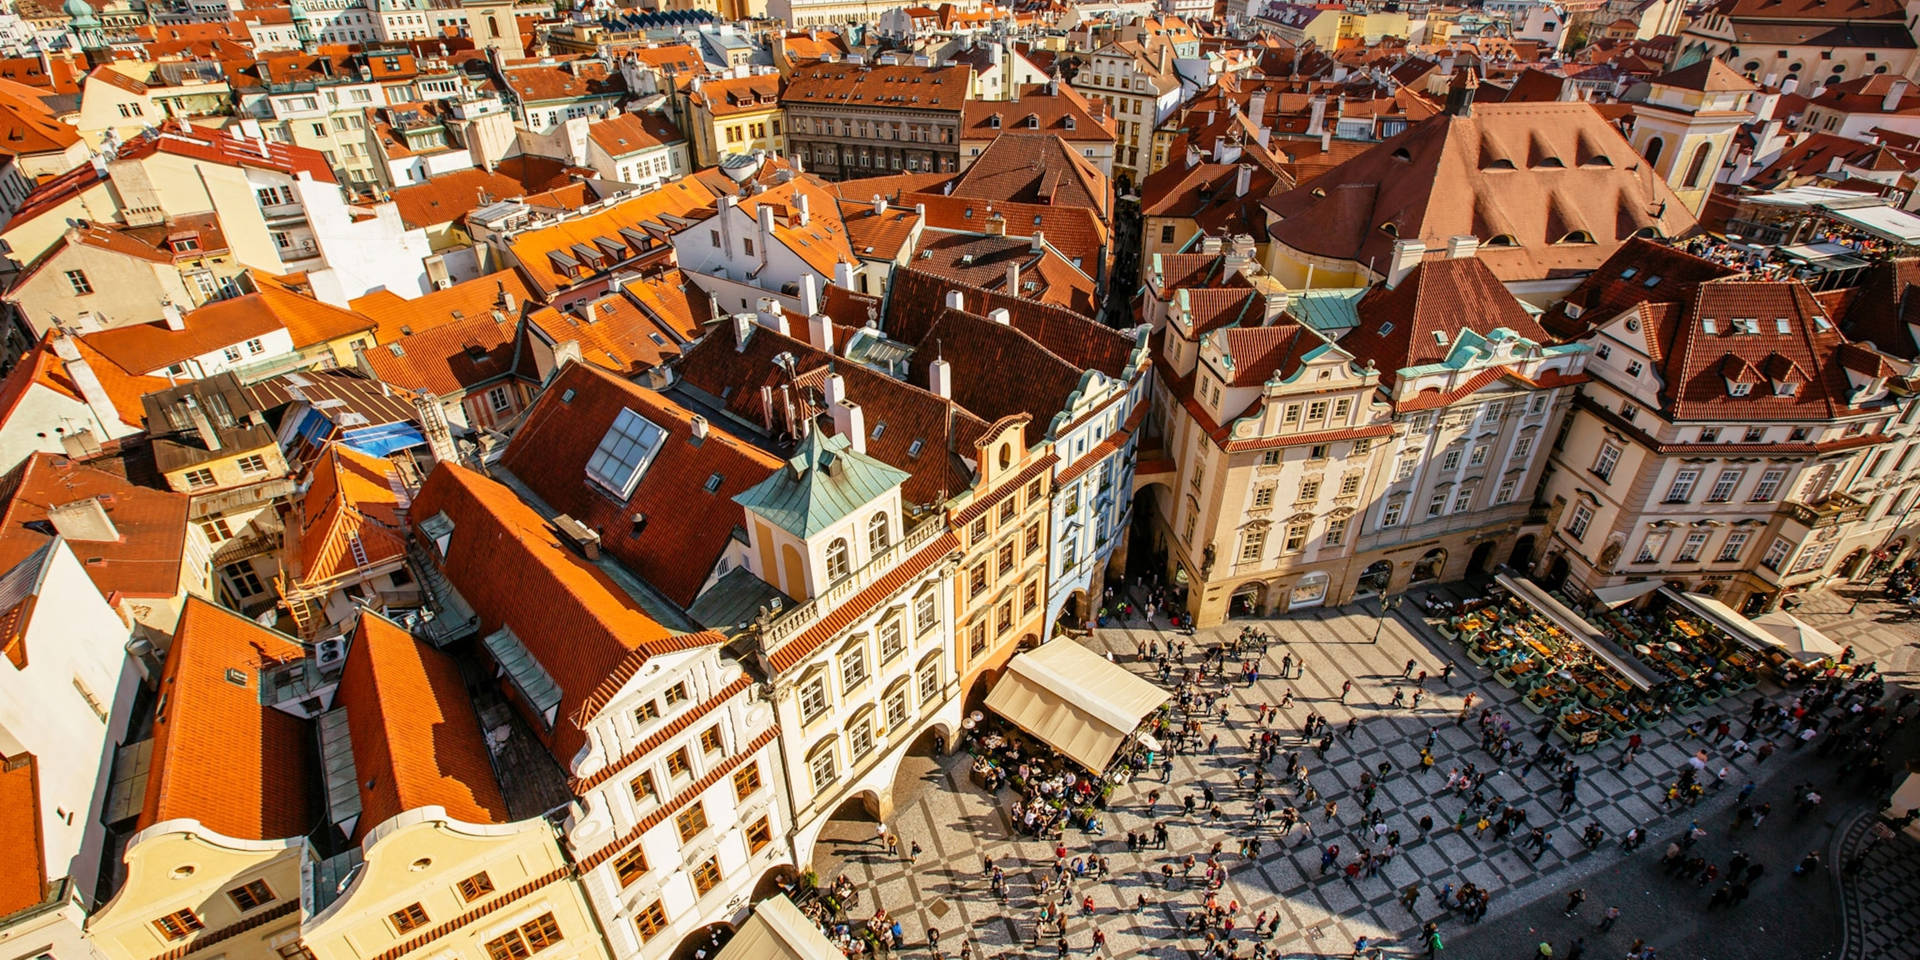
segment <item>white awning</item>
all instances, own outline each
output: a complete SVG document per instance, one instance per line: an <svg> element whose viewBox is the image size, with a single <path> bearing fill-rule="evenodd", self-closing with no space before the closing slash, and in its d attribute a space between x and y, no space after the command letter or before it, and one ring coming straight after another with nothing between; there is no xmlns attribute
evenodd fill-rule
<svg viewBox="0 0 1920 960"><path fill-rule="evenodd" d="M1662 586L1661 582L1652 580L1600 588L1593 591L1594 598L1609 608L1617 608L1655 591Z"/></svg>
<svg viewBox="0 0 1920 960"><path fill-rule="evenodd" d="M1773 643L1798 660L1813 661L1831 656L1838 657L1843 648L1820 631L1788 612L1776 610L1751 619L1752 623L1769 634Z"/></svg>
<svg viewBox="0 0 1920 960"><path fill-rule="evenodd" d="M761 902L714 960L845 960L845 956L822 931L782 894Z"/></svg>
<svg viewBox="0 0 1920 960"><path fill-rule="evenodd" d="M986 699L986 706L1035 737L1093 772L1103 772L1126 738L1140 725L1141 721L1169 699L1171 694L1064 637L1014 657Z"/></svg>
<svg viewBox="0 0 1920 960"><path fill-rule="evenodd" d="M1613 643L1604 632L1553 597L1543 588L1529 579L1500 574L1496 578L1497 583L1522 599L1585 647L1595 656L1618 672L1633 685L1643 690L1649 689L1660 681Z"/></svg>
<svg viewBox="0 0 1920 960"><path fill-rule="evenodd" d="M1849 223L1884 239L1907 245L1920 244L1920 217L1891 206L1872 206L1846 209L1828 208L1823 211L1827 216Z"/></svg>
<svg viewBox="0 0 1920 960"><path fill-rule="evenodd" d="M1662 588L1662 594L1675 601L1696 615L1708 621L1743 645L1758 653L1778 644L1771 634L1759 627L1751 620L1714 598L1701 594Z"/></svg>

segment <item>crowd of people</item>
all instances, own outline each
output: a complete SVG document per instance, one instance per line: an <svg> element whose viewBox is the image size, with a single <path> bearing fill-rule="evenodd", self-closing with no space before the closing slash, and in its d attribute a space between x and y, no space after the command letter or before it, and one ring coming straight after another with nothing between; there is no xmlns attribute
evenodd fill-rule
<svg viewBox="0 0 1920 960"><path fill-rule="evenodd" d="M1051 861L1025 872L987 860L978 881L1022 932L1022 956L1102 947L1108 937L1102 914L1164 915L1189 954L1211 960L1268 960L1287 919L1277 910L1251 911L1228 894L1228 882L1274 850L1315 849L1320 863L1310 881L1365 886L1387 882L1386 870L1410 848L1448 830L1535 861L1552 852L1561 837L1578 842L1566 855L1595 851L1612 839L1630 856L1649 838L1643 825L1616 837L1577 810L1586 767L1551 736L1551 720L1532 728L1452 687L1453 664L1424 669L1416 659L1376 690L1360 690L1380 712L1413 711L1406 696L1387 697L1387 689L1447 702L1416 741L1419 759L1361 769L1351 787L1327 768L1359 726L1358 712L1341 724L1320 712L1330 702L1349 703L1357 687L1350 677L1322 701L1300 697L1291 682L1305 674L1307 650L1266 647L1271 638L1246 632L1220 641L1156 632L1134 653L1174 696L1151 726L1162 753L1142 752L1129 762L1138 775L1129 790L1110 799L1093 792L1094 775L1058 770L1042 777L1027 769L985 783L991 791L1025 783L1006 806L1015 836L1043 836L1051 846ZM1783 697L1754 699L1743 720L1727 715L1696 718L1681 734L1692 754L1661 787L1668 809L1680 810L1757 770L1770 754L1737 747L1780 739L1815 756L1840 758L1836 780L1872 790L1889 787L1893 773L1878 748L1888 730L1908 722L1914 696L1886 704L1884 681L1870 664L1853 664L1851 652L1820 669L1800 676ZM1662 870L1704 891L1704 910L1739 909L1767 867L1744 853L1721 859L1698 851L1707 830L1695 821L1663 847ZM1486 916L1495 892L1475 883L1424 876L1400 887L1400 900L1420 932L1402 944L1432 957L1445 948L1439 923L1449 917L1470 925ZM1035 831L1060 791L1107 811L1116 829L1089 831L1085 839ZM1435 799L1444 815L1396 823L1380 793L1400 778L1413 778L1412 790ZM1773 810L1748 779L1728 813L1732 833L1758 830ZM1252 704L1231 695L1236 684L1252 685L1263 673L1282 681L1277 702ZM1477 749L1457 750L1441 764L1443 727L1471 723L1477 728ZM1175 754L1196 755L1219 774L1174 786ZM1202 848L1182 855L1167 849L1174 829L1200 833ZM1139 872L1116 867L1102 847L1121 838ZM1810 782L1792 792L1801 816L1822 799ZM1628 955L1635 960L1657 960L1657 949L1637 941ZM1620 918L1620 906L1609 904L1596 929L1604 933ZM1625 767L1645 742L1635 733L1618 758ZM1559 954L1578 958L1586 948L1584 931ZM1380 948L1379 941L1361 940L1356 957ZM959 956L971 960L975 948L963 934ZM1560 816L1532 823L1541 805ZM1745 772L1737 778L1729 765L1744 757ZM1443 913L1419 909L1428 895ZM1145 602L1125 608L1136 617L1147 610ZM930 932L934 957L947 957Z"/></svg>

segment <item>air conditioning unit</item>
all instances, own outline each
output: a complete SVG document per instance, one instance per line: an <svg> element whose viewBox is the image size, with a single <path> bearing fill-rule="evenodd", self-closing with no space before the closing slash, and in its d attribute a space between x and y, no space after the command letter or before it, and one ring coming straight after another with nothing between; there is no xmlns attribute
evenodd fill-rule
<svg viewBox="0 0 1920 960"><path fill-rule="evenodd" d="M316 664L321 671L328 672L342 667L347 654L347 639L343 636L320 641L317 645L315 658Z"/></svg>

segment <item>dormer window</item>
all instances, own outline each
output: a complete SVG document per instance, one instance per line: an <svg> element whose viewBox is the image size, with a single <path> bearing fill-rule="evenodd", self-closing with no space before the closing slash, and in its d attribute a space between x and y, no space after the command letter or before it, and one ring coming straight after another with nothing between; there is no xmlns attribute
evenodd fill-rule
<svg viewBox="0 0 1920 960"><path fill-rule="evenodd" d="M1518 247L1517 240L1511 234L1496 234L1486 242L1486 246L1505 247Z"/></svg>
<svg viewBox="0 0 1920 960"><path fill-rule="evenodd" d="M1586 231L1580 230L1576 230L1568 233L1560 239L1559 243L1584 243L1589 244L1594 242L1592 235Z"/></svg>
<svg viewBox="0 0 1920 960"><path fill-rule="evenodd" d="M1029 129L1038 129L1040 125L1037 115L1029 114L1025 119L1025 126Z"/></svg>
<svg viewBox="0 0 1920 960"><path fill-rule="evenodd" d="M1064 117L1064 128L1068 130L1074 130L1076 127L1076 122L1075 118L1071 116Z"/></svg>
<svg viewBox="0 0 1920 960"><path fill-rule="evenodd" d="M1776 396L1790 397L1798 395L1797 394L1799 384L1789 381L1777 382L1775 385L1775 392Z"/></svg>
<svg viewBox="0 0 1920 960"><path fill-rule="evenodd" d="M1715 318L1705 317L1701 321L1702 331L1706 334L1712 335L1717 334L1717 323Z"/></svg>
<svg viewBox="0 0 1920 960"><path fill-rule="evenodd" d="M997 113L988 117L988 126L992 129L999 129L1001 126L1001 118Z"/></svg>

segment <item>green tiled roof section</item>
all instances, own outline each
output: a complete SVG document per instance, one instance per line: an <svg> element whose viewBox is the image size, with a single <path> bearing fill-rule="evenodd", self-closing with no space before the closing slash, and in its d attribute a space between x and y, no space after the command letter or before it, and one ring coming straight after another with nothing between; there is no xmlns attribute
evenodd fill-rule
<svg viewBox="0 0 1920 960"><path fill-rule="evenodd" d="M809 432L785 467L734 498L740 505L799 538L806 539L836 523L904 482L910 475L863 454L853 452L845 437L826 437L816 430Z"/></svg>
<svg viewBox="0 0 1920 960"><path fill-rule="evenodd" d="M1364 287L1352 288L1327 288L1290 291L1288 310L1299 321L1324 334L1333 336L1359 325L1356 306L1368 289Z"/></svg>

